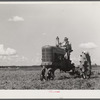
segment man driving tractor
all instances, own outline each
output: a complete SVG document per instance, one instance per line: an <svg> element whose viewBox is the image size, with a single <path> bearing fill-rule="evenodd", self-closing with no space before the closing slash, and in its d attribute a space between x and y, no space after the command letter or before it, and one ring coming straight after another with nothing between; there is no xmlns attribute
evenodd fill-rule
<svg viewBox="0 0 100 100"><path fill-rule="evenodd" d="M64 56L66 59L70 60L70 53L73 51L72 48L71 44L69 42L67 37L65 37L63 42L61 43L59 43L59 39L58 35L56 39L58 42L57 41L58 44L55 46L63 48L66 52Z"/></svg>

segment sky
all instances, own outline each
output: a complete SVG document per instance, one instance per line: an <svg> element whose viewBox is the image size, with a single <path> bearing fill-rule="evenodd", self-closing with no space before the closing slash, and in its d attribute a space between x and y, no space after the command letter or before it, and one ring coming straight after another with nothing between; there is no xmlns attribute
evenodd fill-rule
<svg viewBox="0 0 100 100"><path fill-rule="evenodd" d="M56 41L56 37L59 36L60 40L60 42L63 42L64 37L68 37L69 41L72 45L73 51L71 54L71 60L76 64L80 63L79 62L79 55L80 55L82 51L87 51L89 52L91 57L92 63L100 64L100 12L100 2L76 2L48 3L33 3L35 2L27 4L29 3L22 4L24 3L19 4L15 3L14 4L0 3L0 65L36 65L41 64L41 50L42 46L47 45L55 46Z"/></svg>

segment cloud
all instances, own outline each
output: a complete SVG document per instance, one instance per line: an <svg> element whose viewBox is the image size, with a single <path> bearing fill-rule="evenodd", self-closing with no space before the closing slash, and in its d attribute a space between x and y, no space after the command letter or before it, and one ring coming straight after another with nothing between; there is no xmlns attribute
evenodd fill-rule
<svg viewBox="0 0 100 100"><path fill-rule="evenodd" d="M13 56L15 55L12 56L1 56L0 54L0 66L3 65L3 66L6 65L6 66L11 65L19 65L17 66L24 65L32 65L32 61L31 63L28 58L24 56L18 55Z"/></svg>
<svg viewBox="0 0 100 100"><path fill-rule="evenodd" d="M23 56L21 58L22 61L27 61L29 59L27 57Z"/></svg>
<svg viewBox="0 0 100 100"><path fill-rule="evenodd" d="M41 54L40 53L36 53L36 58L34 58L31 60L34 65L40 65L41 63Z"/></svg>
<svg viewBox="0 0 100 100"><path fill-rule="evenodd" d="M90 49L94 49L98 47L97 46L95 43L89 42L87 43L82 43L80 44L80 48Z"/></svg>
<svg viewBox="0 0 100 100"><path fill-rule="evenodd" d="M17 51L11 48L7 48L5 49L3 44L0 44L0 56L5 56L16 55L17 52L15 52Z"/></svg>
<svg viewBox="0 0 100 100"><path fill-rule="evenodd" d="M15 49L9 48L5 48L3 44L0 44L0 65L25 65L30 64L32 63L28 61L30 60L26 57L21 55L18 55Z"/></svg>
<svg viewBox="0 0 100 100"><path fill-rule="evenodd" d="M8 21L12 21L16 22L20 21L24 21L24 18L17 16L13 16L13 17L8 19Z"/></svg>

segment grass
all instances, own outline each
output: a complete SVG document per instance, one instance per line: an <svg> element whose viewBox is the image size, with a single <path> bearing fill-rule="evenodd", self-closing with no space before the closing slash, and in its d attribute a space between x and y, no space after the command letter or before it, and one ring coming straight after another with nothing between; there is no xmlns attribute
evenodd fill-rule
<svg viewBox="0 0 100 100"><path fill-rule="evenodd" d="M56 76L54 80L48 81L40 81L40 70L26 70L28 71L24 70L19 70L21 69L15 70L9 70L5 69L7 70L2 69L1 71L0 69L0 89L21 89L19 90L28 89L36 90L43 89L58 89L63 90L61 89L65 90L64 89L70 90L83 89L95 90L93 89L100 89L100 69L96 70L96 69L91 71L93 72L93 73L90 79L84 79L78 78L74 78L74 76L71 76L67 73L61 73L58 71L55 72L55 76Z"/></svg>

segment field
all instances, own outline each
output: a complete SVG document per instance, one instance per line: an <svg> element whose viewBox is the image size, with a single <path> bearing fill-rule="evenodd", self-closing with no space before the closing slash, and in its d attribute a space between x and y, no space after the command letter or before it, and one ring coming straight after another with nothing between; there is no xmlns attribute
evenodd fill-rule
<svg viewBox="0 0 100 100"><path fill-rule="evenodd" d="M56 76L54 80L48 81L43 81L41 82L39 78L40 76L40 68L26 69L14 69L10 68L12 69L7 68L3 69L0 70L0 89L21 89L19 90L28 89L33 89L31 90L37 89L35 90L44 89L68 89L66 90L74 89L72 90L79 89L100 89L100 68L98 67L94 67L92 70L92 75L90 79L86 79L76 78L74 76L70 76L68 73L60 73L58 69L55 73Z"/></svg>

